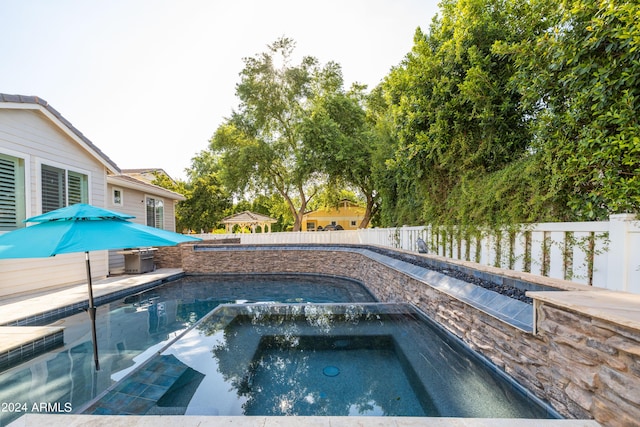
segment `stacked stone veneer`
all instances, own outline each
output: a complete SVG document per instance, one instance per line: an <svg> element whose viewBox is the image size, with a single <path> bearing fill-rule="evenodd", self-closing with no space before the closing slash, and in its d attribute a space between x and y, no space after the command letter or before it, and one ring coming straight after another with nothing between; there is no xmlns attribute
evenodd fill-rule
<svg viewBox="0 0 640 427"><path fill-rule="evenodd" d="M640 331L566 310L547 303L536 302L536 334L524 331L497 319L428 285L356 252L326 250L262 248L258 250L229 247L222 251L194 251L192 245L180 246L182 267L187 274L299 272L342 276L362 281L381 302L408 302L415 305L542 399L547 401L562 415L572 418L594 418L603 425L620 426L640 425Z"/></svg>
<svg viewBox="0 0 640 427"><path fill-rule="evenodd" d="M604 425L619 426L640 426L640 330L589 316L547 303L536 301L536 307L538 348L540 352L534 364L542 364L530 370L535 374L535 385L547 394L551 402L565 402L570 416L591 416Z"/></svg>
<svg viewBox="0 0 640 427"><path fill-rule="evenodd" d="M182 268L182 250L180 245L176 246L160 247L161 250L154 252L154 263L157 268ZM240 244L240 238L225 238L223 239L211 240L206 243L208 244ZM192 252L193 244L187 244L188 246L186 253Z"/></svg>
<svg viewBox="0 0 640 427"><path fill-rule="evenodd" d="M178 246L173 246L171 247L163 247L159 250L155 251L154 256L154 264L156 268L182 268L182 249Z"/></svg>

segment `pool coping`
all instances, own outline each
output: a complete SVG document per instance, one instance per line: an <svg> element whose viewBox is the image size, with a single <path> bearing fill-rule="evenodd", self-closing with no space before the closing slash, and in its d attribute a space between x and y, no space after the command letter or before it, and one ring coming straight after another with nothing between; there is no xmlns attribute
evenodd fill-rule
<svg viewBox="0 0 640 427"><path fill-rule="evenodd" d="M38 296L7 298L16 301L1 304L3 313L0 319L0 326L43 326L65 317L75 314L88 308L87 283L70 286L65 289L53 291L51 293L68 294L66 302L53 308L41 310L42 307L52 307L50 293ZM95 305L99 306L122 298L126 296L152 288L185 275L184 271L177 269L168 269L163 271L157 270L156 272L133 276L116 276L93 283L94 301ZM37 309L25 308L24 300L42 300L32 305ZM7 312L26 311L30 312L25 315L7 314ZM20 310L12 309L15 304Z"/></svg>
<svg viewBox="0 0 640 427"><path fill-rule="evenodd" d="M293 416L289 417L245 416L174 416L158 415L136 416L111 416L60 414L51 415L39 414L26 414L8 425L8 427L39 427L45 424L49 427L94 426L108 425L112 427L128 427L133 425L141 427L161 427L177 425L185 427L195 427L229 425L240 427L298 427L302 425L320 427L359 427L363 426L398 427L413 427L418 426L441 427L600 427L600 424L592 420L552 420L473 418L441 418L407 417L315 417Z"/></svg>

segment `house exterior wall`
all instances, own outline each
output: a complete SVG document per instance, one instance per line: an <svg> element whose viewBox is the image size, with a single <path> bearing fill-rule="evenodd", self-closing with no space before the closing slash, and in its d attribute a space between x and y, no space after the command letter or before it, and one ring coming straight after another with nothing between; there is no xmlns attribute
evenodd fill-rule
<svg viewBox="0 0 640 427"><path fill-rule="evenodd" d="M43 164L88 175L88 202L97 206L105 206L106 180L106 168L102 163L58 127L39 109L0 109L0 154L23 159L25 178L25 218L42 213L42 202L41 169ZM80 282L87 279L84 263L84 254L70 254L47 259L0 260L0 296L16 293ZM95 277L104 277L107 273L107 252L97 252L91 254L92 272Z"/></svg>
<svg viewBox="0 0 640 427"><path fill-rule="evenodd" d="M175 232L175 207L176 201L172 199L140 190L113 183L108 183L107 209L131 215L135 217L130 221L146 225L146 197L153 197L154 199L163 201L164 211L162 229ZM125 273L125 262L124 255L116 251L109 251L109 275ZM120 199L118 204L114 195L114 190L119 191Z"/></svg>
<svg viewBox="0 0 640 427"><path fill-rule="evenodd" d="M108 200L106 205L106 209L113 210L135 216L131 221L146 225L146 197L152 197L157 200L162 200L164 207L163 224L162 229L174 232L176 231L175 214L175 200L159 195L115 184L108 184ZM113 193L115 189L121 190L122 203L118 204L114 202Z"/></svg>

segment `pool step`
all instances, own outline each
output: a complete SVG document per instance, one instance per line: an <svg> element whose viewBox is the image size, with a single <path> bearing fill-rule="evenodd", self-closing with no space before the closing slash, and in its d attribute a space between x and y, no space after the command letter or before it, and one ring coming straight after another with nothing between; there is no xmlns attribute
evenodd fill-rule
<svg viewBox="0 0 640 427"><path fill-rule="evenodd" d="M174 355L162 355L151 361L135 371L116 384L109 390L80 411L85 414L101 415L120 414L128 415L153 414L176 415L180 410L184 411L195 389L204 376L181 362ZM195 384L195 388L188 393L180 393L180 389L191 383ZM174 397L166 406L161 402L169 396ZM183 402L173 401L181 396L187 400Z"/></svg>
<svg viewBox="0 0 640 427"><path fill-rule="evenodd" d="M0 372L9 368L64 344L64 328L51 326L2 326L0 329Z"/></svg>

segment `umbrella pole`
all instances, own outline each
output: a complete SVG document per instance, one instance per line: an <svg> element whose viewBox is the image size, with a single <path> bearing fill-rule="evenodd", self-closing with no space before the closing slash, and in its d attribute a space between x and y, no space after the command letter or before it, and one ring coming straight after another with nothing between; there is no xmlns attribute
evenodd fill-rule
<svg viewBox="0 0 640 427"><path fill-rule="evenodd" d="M96 371L100 370L99 364L98 351L97 339L96 324L96 308L94 304L92 285L92 281L90 265L89 253L87 250L85 254L88 285L89 303L88 311L91 321L91 330L92 334L93 350L95 366Z"/></svg>

